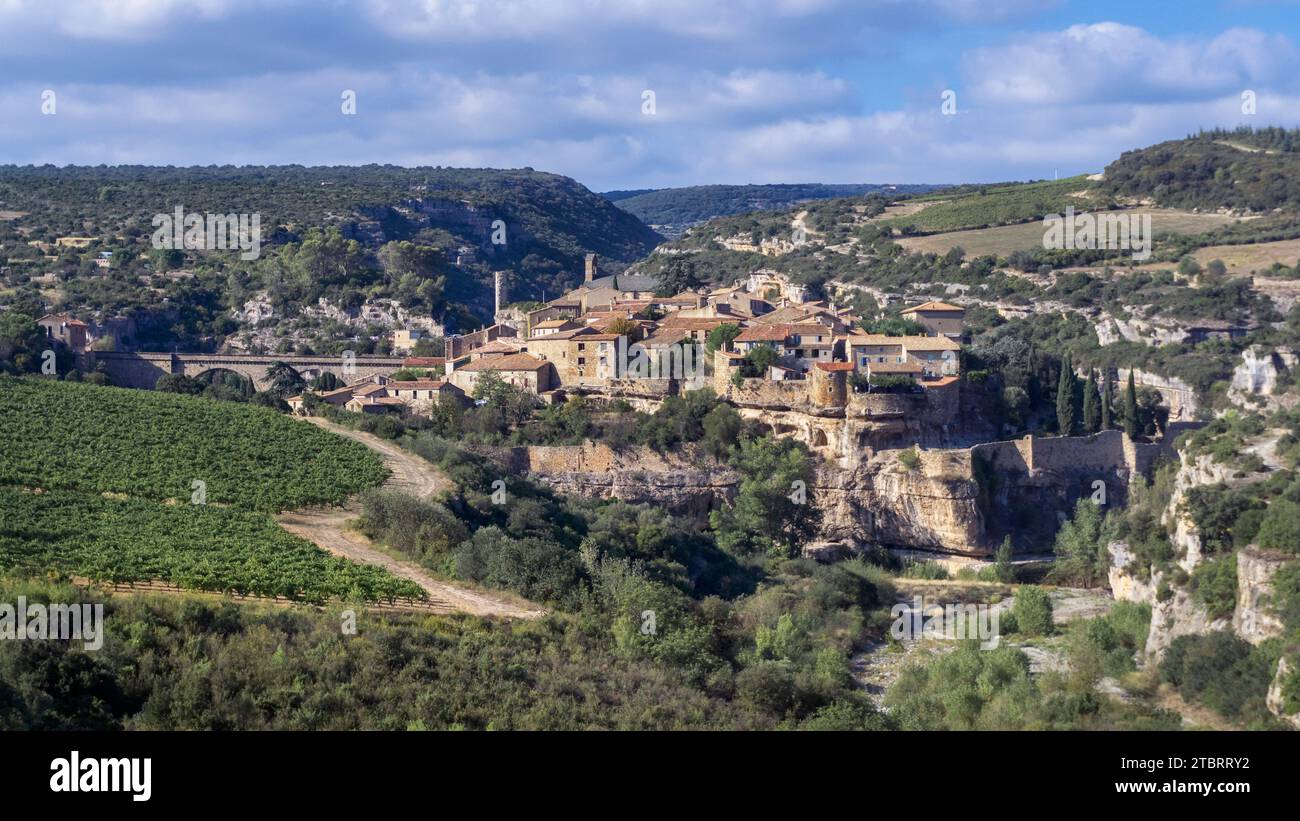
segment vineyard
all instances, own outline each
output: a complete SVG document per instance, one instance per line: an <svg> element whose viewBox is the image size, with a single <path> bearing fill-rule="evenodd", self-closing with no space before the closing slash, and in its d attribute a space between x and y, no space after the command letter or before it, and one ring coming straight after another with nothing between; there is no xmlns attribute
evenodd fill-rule
<svg viewBox="0 0 1300 821"><path fill-rule="evenodd" d="M939 192L910 200L918 203L928 201L934 202L916 213L890 219L888 223L900 229L910 227L919 233L935 233L1018 223L1036 219L1050 213L1062 213L1071 204L1078 210L1087 210L1101 204L1092 194L1094 184L1085 177L1080 176L1059 180L990 187L960 193Z"/></svg>
<svg viewBox="0 0 1300 821"><path fill-rule="evenodd" d="M381 460L364 446L264 408L173 394L126 390L50 380L0 378L0 485L120 493L157 500L175 499L189 502L200 487L207 501L270 513L306 505L339 503L355 492L379 484L385 475Z"/></svg>
<svg viewBox="0 0 1300 821"><path fill-rule="evenodd" d="M68 574L108 582L162 581L193 589L306 600L391 601L397 597L426 598L422 588L383 569L338 558L279 527L269 513L296 507L343 502L352 493L378 484L386 477L382 461L365 446L267 409L201 398L38 379L0 379L0 568L56 569Z"/></svg>
<svg viewBox="0 0 1300 821"><path fill-rule="evenodd" d="M186 504L168 505L141 499L116 499L64 491L41 493L0 486L0 567L55 568L69 574L109 582L160 580L199 590L285 597L313 602L336 598L354 601L390 601L397 597L424 598L426 594L416 583L394 577L383 569L333 557L311 543L283 531L268 515L225 508Z"/></svg>

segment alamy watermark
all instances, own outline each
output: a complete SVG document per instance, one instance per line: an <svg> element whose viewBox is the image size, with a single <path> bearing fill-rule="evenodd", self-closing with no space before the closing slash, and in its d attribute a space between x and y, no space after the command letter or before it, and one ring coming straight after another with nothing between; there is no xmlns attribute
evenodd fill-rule
<svg viewBox="0 0 1300 821"><path fill-rule="evenodd" d="M1051 250L1131 250L1133 259L1143 261L1149 258L1152 248L1152 222L1150 213L1120 213L1112 212L1075 214L1073 206L1067 206L1064 216L1052 213L1044 217L1043 248Z"/></svg>
<svg viewBox="0 0 1300 821"><path fill-rule="evenodd" d="M260 213L201 214L196 212L187 213L182 205L176 205L173 214L159 213L154 216L151 224L156 229L151 237L152 247L159 250L239 250L241 260L250 261L259 258L261 242Z"/></svg>
<svg viewBox="0 0 1300 821"><path fill-rule="evenodd" d="M103 634L104 616L102 603L90 604L28 603L25 597L19 596L16 604L0 603L0 640L47 640L82 641L86 650L97 650L103 647Z"/></svg>
<svg viewBox="0 0 1300 821"><path fill-rule="evenodd" d="M890 631L891 636L898 641L926 638L951 640L968 639L979 640L983 649L997 648L1000 638L1000 611L991 605L981 604L945 604L927 603L923 596L916 595L911 603L898 603L892 607L890 615L894 619Z"/></svg>
<svg viewBox="0 0 1300 821"><path fill-rule="evenodd" d="M617 379L664 379L693 380L703 375L703 357L700 346L691 342L679 342L661 346L647 347L638 342L629 345L625 336L620 336L617 343L613 365L614 370L613 377Z"/></svg>

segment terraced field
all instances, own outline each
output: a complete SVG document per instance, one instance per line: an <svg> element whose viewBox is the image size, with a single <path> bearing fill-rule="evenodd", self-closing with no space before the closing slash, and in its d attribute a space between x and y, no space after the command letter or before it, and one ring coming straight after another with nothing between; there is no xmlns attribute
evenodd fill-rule
<svg viewBox="0 0 1300 821"><path fill-rule="evenodd" d="M918 252L945 253L953 247L960 246L968 256L994 255L1005 256L1015 251L1041 248L1045 229L1040 218L1030 222L971 230L953 231L922 236L898 238L897 242L909 251ZM1122 212L1113 210L1096 213L1151 214L1153 233L1193 234L1211 230L1234 221L1236 218L1219 214L1197 213L1172 209L1135 209ZM1083 210L1076 206L1076 212Z"/></svg>
<svg viewBox="0 0 1300 821"><path fill-rule="evenodd" d="M191 589L286 597L301 600L390 601L396 597L427 598L422 587L383 568L340 558L282 529L269 514L292 507L339 503L356 491L379 484L387 474L379 457L361 444L266 409L199 398L38 379L0 378L0 559L0 568L56 569L70 575L111 582L160 580Z"/></svg>
<svg viewBox="0 0 1300 821"><path fill-rule="evenodd" d="M264 408L179 395L44 380L0 378L0 485L24 485L44 488L119 493L156 500L179 499L189 502L200 487L207 501L270 513L306 505L340 503L353 493L380 483L386 474L380 459L364 446Z"/></svg>

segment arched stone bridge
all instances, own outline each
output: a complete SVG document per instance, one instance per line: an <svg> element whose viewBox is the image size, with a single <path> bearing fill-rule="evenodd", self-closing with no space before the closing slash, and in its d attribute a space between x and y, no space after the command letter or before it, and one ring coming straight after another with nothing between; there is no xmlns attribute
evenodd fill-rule
<svg viewBox="0 0 1300 821"><path fill-rule="evenodd" d="M256 355L228 354L117 352L93 352L88 355L90 369L102 364L113 383L120 386L152 389L160 377L168 374L198 377L214 372L231 372L250 379L258 391L267 390L266 370L277 361L289 365L305 378L310 379L327 372L332 373L345 383L352 383L374 375L388 375L401 368L403 359L398 357L359 355L351 360L348 372L344 372L345 364L342 356Z"/></svg>

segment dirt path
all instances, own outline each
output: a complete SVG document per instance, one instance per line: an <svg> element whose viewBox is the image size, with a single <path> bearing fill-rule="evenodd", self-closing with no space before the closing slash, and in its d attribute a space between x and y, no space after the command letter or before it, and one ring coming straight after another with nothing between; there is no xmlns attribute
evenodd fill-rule
<svg viewBox="0 0 1300 821"><path fill-rule="evenodd" d="M416 563L408 560L395 558L376 548L366 536L350 528L348 523L360 514L359 505L353 500L342 508L306 508L282 513L276 517L279 524L288 531L314 543L332 554L363 563L381 566L395 575L413 581L425 590L433 603L454 611L480 616L512 618L538 618L546 614L545 610L533 604L504 594L481 592L436 579ZM428 498L453 487L452 483L431 463L371 434L348 429L317 417L310 417L309 421L330 431L363 443L380 454L391 475L383 486L401 490L421 498Z"/></svg>
<svg viewBox="0 0 1300 821"><path fill-rule="evenodd" d="M445 490L453 490L453 485L436 466L394 444L372 434L343 427L320 417L308 417L307 421L334 433L362 443L382 456L385 466L390 472L390 476L383 486L404 491L420 498L430 498Z"/></svg>
<svg viewBox="0 0 1300 821"><path fill-rule="evenodd" d="M280 514L276 519L283 528L318 545L332 554L363 563L380 566L397 576L413 581L426 591L435 605L443 605L449 610L469 613L473 615L512 618L538 618L546 614L545 610L527 603L516 603L501 595L474 591L434 578L414 562L395 558L377 549L364 535L349 528L347 523L361 512L351 504L343 508L303 509Z"/></svg>

